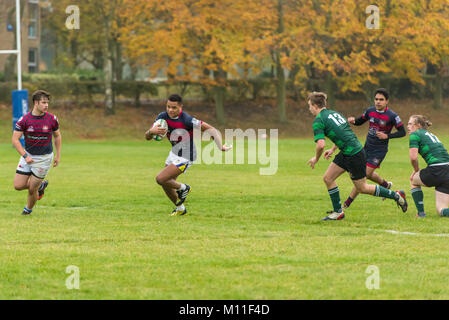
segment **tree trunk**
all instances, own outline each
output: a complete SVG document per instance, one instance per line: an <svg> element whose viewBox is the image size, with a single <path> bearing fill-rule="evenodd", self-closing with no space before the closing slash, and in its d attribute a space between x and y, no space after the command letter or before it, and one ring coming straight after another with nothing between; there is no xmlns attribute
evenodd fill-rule
<svg viewBox="0 0 449 320"><path fill-rule="evenodd" d="M135 89L135 105L136 107L140 107L141 103L140 102L141 89L139 84L138 86L136 82Z"/></svg>
<svg viewBox="0 0 449 320"><path fill-rule="evenodd" d="M113 69L112 54L111 49L110 42L107 36L108 32L109 31L105 30L104 45L104 70L103 68L104 74L105 98L105 115L111 115L115 113L114 106L113 90L112 86L113 74Z"/></svg>
<svg viewBox="0 0 449 320"><path fill-rule="evenodd" d="M72 67L77 68L78 64L78 43L77 38L72 38L70 42L70 47L71 61Z"/></svg>
<svg viewBox="0 0 449 320"><path fill-rule="evenodd" d="M104 73L105 95L105 115L111 115L115 113L114 108L113 94L112 85L112 61L109 56L105 53Z"/></svg>
<svg viewBox="0 0 449 320"><path fill-rule="evenodd" d="M115 70L115 76L116 80L122 80L123 69L122 54L122 49L120 44L117 39L114 39L115 51L116 51L115 58L115 65L116 63Z"/></svg>
<svg viewBox="0 0 449 320"><path fill-rule="evenodd" d="M443 84L443 79L439 70L438 70L435 76L434 81L434 88L433 92L434 98L433 108L436 109L440 109L442 108Z"/></svg>
<svg viewBox="0 0 449 320"><path fill-rule="evenodd" d="M287 123L286 108L286 81L284 71L281 64L280 57L281 51L286 48L280 48L276 50L275 56L276 72L277 79L276 83L277 95L277 101L279 117L279 122L283 123ZM278 27L277 32L280 36L280 34L284 33L283 7L283 0L278 0L277 6L278 12Z"/></svg>
<svg viewBox="0 0 449 320"><path fill-rule="evenodd" d="M213 72L214 78L218 83L218 85L217 85L213 87L213 91L214 99L216 107L216 112L217 122L222 125L226 123L226 120L224 108L224 101L226 90L224 86L220 84L224 82L226 78L226 74L224 71L220 70L219 71L215 71Z"/></svg>
<svg viewBox="0 0 449 320"><path fill-rule="evenodd" d="M114 107L113 82L114 73L113 66L113 49L110 32L111 28L111 22L114 8L112 4L110 4L109 11L106 13L104 13L103 36L103 57L104 61L103 66L104 76L105 98L105 115L111 115L115 113Z"/></svg>
<svg viewBox="0 0 449 320"><path fill-rule="evenodd" d="M281 65L280 60L279 53L277 53L276 56L276 67L277 79L276 83L277 95L277 104L278 108L279 122L284 123L288 122L287 121L286 110L286 81L284 71Z"/></svg>
<svg viewBox="0 0 449 320"><path fill-rule="evenodd" d="M331 73L327 73L326 75L325 82L325 92L327 95L327 103L330 108L335 108L335 91L333 78Z"/></svg>
<svg viewBox="0 0 449 320"><path fill-rule="evenodd" d="M224 109L224 104L225 90L227 90L223 87L214 87L214 97L216 108L216 112L217 122L222 125L226 123L226 119Z"/></svg>

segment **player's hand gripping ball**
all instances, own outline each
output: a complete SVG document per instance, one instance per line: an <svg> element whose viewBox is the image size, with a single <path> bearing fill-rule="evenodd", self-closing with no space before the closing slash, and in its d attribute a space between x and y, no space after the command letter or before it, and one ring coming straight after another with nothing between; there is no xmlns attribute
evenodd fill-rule
<svg viewBox="0 0 449 320"><path fill-rule="evenodd" d="M154 135L153 138L156 141L160 141L166 136L168 128L168 126L167 122L163 119L158 119L158 120L154 122L153 127L157 125L159 125L159 128L162 128L166 130L164 134L160 135Z"/></svg>

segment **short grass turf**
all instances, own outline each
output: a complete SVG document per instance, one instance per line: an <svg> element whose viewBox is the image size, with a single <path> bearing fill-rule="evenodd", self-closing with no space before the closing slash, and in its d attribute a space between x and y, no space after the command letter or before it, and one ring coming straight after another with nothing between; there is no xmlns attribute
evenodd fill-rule
<svg viewBox="0 0 449 320"><path fill-rule="evenodd" d="M48 177L50 184L44 197L36 206L31 216L20 216L26 200L26 191L14 191L13 180L19 154L7 143L0 144L0 189L0 299L449 299L447 284L449 280L448 257L449 219L441 218L435 213L435 198L433 189L424 189L426 218L417 220L415 207L410 194L409 179L411 168L408 158L408 141L404 138L390 141L390 150L379 174L407 193L410 210L405 214L391 201L361 194L347 211L343 221L320 221L332 206L322 179L329 162L322 158L313 171L306 163L314 154L315 145L311 139L279 140L279 167L276 175L264 176L259 174L260 164L208 165L196 164L177 180L192 185L192 192L185 203L189 214L181 217L168 216L174 208L154 179L161 169L170 148L168 142L125 141L117 142L64 142L60 166L51 170ZM368 266L376 266L379 272L380 288L371 290L366 287ZM66 280L73 274L65 272L69 265L79 268L80 288L71 290L66 287ZM337 180L343 202L353 186L346 173ZM448 147L449 136L439 136Z"/></svg>

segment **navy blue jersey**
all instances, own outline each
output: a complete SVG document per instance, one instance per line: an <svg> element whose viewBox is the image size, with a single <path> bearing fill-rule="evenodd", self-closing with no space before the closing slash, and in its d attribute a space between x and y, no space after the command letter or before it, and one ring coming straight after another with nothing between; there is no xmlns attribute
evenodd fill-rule
<svg viewBox="0 0 449 320"><path fill-rule="evenodd" d="M167 136L169 140L172 145L172 152L177 155L181 157L185 158L191 161L195 161L197 155L195 145L193 139L193 128L201 128L202 121L196 119L189 115L185 112L181 111L180 115L176 118L170 118L167 112L165 111L158 115L155 121L159 119L164 119L168 125L168 129Z"/></svg>
<svg viewBox="0 0 449 320"><path fill-rule="evenodd" d="M390 133L393 127L397 128L403 125L402 121L398 115L387 107L382 113L376 110L375 106L372 106L365 111L362 115L363 122L369 121L369 129L366 140L365 144L365 148L369 148L371 147L388 150L388 145L389 139L379 139L376 134L379 130L380 131L386 134Z"/></svg>

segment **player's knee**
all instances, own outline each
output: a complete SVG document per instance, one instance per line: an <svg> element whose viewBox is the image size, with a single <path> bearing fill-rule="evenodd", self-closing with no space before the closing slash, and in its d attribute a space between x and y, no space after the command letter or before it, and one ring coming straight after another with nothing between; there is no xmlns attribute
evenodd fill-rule
<svg viewBox="0 0 449 320"><path fill-rule="evenodd" d="M330 177L325 175L324 177L323 175L323 182L327 185L331 184L333 181Z"/></svg>
<svg viewBox="0 0 449 320"><path fill-rule="evenodd" d="M356 185L357 192L363 194L369 194L370 192L370 190L367 184L363 184L365 185Z"/></svg>
<svg viewBox="0 0 449 320"><path fill-rule="evenodd" d="M373 177L374 172L367 172L366 175L367 179L370 179L370 181Z"/></svg>
<svg viewBox="0 0 449 320"><path fill-rule="evenodd" d="M26 189L26 185L18 184L15 183L14 186L15 190L20 191Z"/></svg>
<svg viewBox="0 0 449 320"><path fill-rule="evenodd" d="M156 182L160 185L161 185L165 184L166 180L162 177L158 175L157 177L156 175Z"/></svg>

